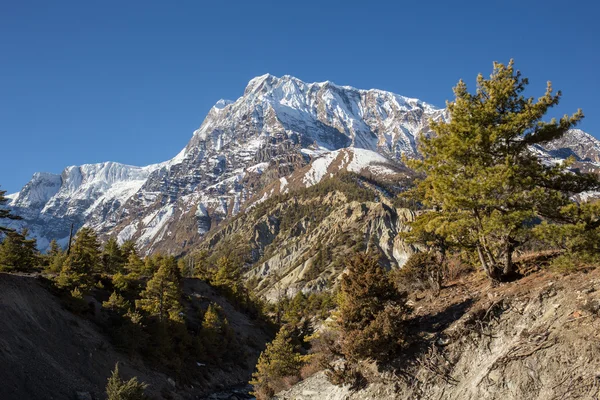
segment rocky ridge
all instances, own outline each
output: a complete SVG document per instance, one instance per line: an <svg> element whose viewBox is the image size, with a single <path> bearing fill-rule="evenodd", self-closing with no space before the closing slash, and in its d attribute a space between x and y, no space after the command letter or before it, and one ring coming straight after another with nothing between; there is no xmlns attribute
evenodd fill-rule
<svg viewBox="0 0 600 400"><path fill-rule="evenodd" d="M276 301L282 296L292 296L300 290L306 293L321 291L336 285L344 268L342 260L356 251L373 250L380 252L388 267L401 266L415 249L403 241L397 234L408 229L408 222L414 218L414 213L404 208L398 208L375 189L365 187L359 196L346 190L333 179L326 179L315 187L314 191L296 191L289 195L278 195L269 201L257 206L257 210L250 210L222 227L209 234L198 250L227 255L235 251L235 246L244 247L246 265L245 276L255 292L270 301ZM348 185L367 185L357 175L344 175Z"/></svg>

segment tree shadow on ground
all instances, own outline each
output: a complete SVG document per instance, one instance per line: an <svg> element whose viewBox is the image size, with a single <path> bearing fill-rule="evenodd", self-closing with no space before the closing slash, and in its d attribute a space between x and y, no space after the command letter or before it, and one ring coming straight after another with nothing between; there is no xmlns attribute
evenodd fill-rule
<svg viewBox="0 0 600 400"><path fill-rule="evenodd" d="M431 348L443 345L445 337L444 331L461 318L470 310L475 301L474 299L467 299L458 303L452 304L436 313L417 316L410 319L406 320L407 333L407 345L399 355L388 367L396 372L401 371L406 371L410 365L415 366L422 357L431 351Z"/></svg>
<svg viewBox="0 0 600 400"><path fill-rule="evenodd" d="M461 302L453 304L442 310L434 314L429 314L420 316L407 320L407 325L409 328L409 333L422 332L432 334L439 333L445 330L453 323L459 319L470 309L474 302L474 299L467 299Z"/></svg>

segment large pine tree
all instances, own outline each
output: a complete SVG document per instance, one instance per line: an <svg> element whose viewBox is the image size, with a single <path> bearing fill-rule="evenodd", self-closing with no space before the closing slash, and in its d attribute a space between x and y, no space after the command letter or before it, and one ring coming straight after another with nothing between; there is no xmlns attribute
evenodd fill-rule
<svg viewBox="0 0 600 400"><path fill-rule="evenodd" d="M512 257L515 250L529 238L532 226L540 217L559 218L558 210L570 201L569 197L576 193L597 188L598 180L595 175L575 173L567 169L569 163L548 165L542 162L533 150L536 146L561 137L584 117L580 109L575 114L546 122L542 120L549 109L559 103L561 92L554 94L550 82L544 95L536 101L523 95L528 83L514 67L512 59L507 66L496 62L489 80L478 75L476 92L471 95L462 79L454 89L456 100L447 103L449 121L431 121L432 135L423 139L419 144L423 159L410 161L410 165L424 174L413 193L417 195L429 210L421 215L415 227L445 239L448 243L474 251L487 275L494 280L504 280L513 274L514 267Z"/></svg>

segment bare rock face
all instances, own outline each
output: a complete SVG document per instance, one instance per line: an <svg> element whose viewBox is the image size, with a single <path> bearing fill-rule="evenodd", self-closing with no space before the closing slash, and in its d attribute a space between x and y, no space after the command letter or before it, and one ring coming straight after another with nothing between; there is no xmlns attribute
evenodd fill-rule
<svg viewBox="0 0 600 400"><path fill-rule="evenodd" d="M580 129L574 129L562 138L544 145L544 149L550 154L560 158L566 158L570 156L574 156L579 161L598 163L600 162L600 141Z"/></svg>
<svg viewBox="0 0 600 400"><path fill-rule="evenodd" d="M27 226L43 251L52 238L66 244L71 223L77 228L86 224L105 236L116 236L121 242L132 238L144 253L156 250L178 253L199 243L214 226L224 219L238 213L259 192L265 198L295 186L310 186L339 171L368 169L372 175L389 174L389 169L378 167L383 163L397 161L403 156L418 156L417 144L421 136L430 133L428 120L446 119L445 111L418 100L379 90L361 90L328 82L308 84L290 76L277 77L267 74L251 80L240 98L235 101L218 100L183 150L169 161L144 167L135 167L111 162L68 167L61 175L38 174L17 194L11 196L13 210L24 217L24 222L13 222L13 227ZM598 141L582 131L574 130L565 139L536 149L544 158L560 160L572 152L583 162L591 165L600 159ZM299 182L290 182L291 174L305 168Z"/></svg>
<svg viewBox="0 0 600 400"><path fill-rule="evenodd" d="M336 285L344 269L342 260L359 250L378 250L388 268L401 267L416 249L405 243L398 234L408 229L408 223L414 219L414 213L407 209L397 208L385 201L374 201L383 195L379 192L370 199L350 200L351 195L337 189L323 188L321 183L314 192L300 191L274 198L272 202L259 205L257 210L252 209L208 235L205 241L199 245L201 249L227 254L230 238L234 237L239 244L248 246L251 256L245 272L246 279L250 282L256 282L255 293L272 302L283 296L294 296L299 290L305 293L322 291Z"/></svg>

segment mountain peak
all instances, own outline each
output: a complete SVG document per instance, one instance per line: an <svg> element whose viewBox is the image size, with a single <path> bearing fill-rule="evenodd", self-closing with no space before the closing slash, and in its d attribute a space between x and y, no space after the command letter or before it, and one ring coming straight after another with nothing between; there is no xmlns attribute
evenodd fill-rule
<svg viewBox="0 0 600 400"><path fill-rule="evenodd" d="M435 112L438 108L419 99L405 96L378 89L360 89L353 86L336 84L335 82L328 80L321 82L306 82L298 78L291 75L283 75L281 78L268 73L257 77L250 80L244 92L244 97L252 93L273 96L277 98L298 94L305 96L307 92L318 91L331 91L335 93L341 93L345 95L362 96L368 95L378 97L387 101L392 101L408 109L417 108L425 109L429 112Z"/></svg>
<svg viewBox="0 0 600 400"><path fill-rule="evenodd" d="M247 94L251 92L257 92L262 90L260 89L268 89L271 83L278 78L268 73L263 75L255 77L249 81L246 87L244 94Z"/></svg>
<svg viewBox="0 0 600 400"><path fill-rule="evenodd" d="M591 135L579 129L571 129L562 137L551 142L544 144L542 147L551 152L555 156L563 158L573 155L578 159L596 162L600 162L600 141Z"/></svg>

